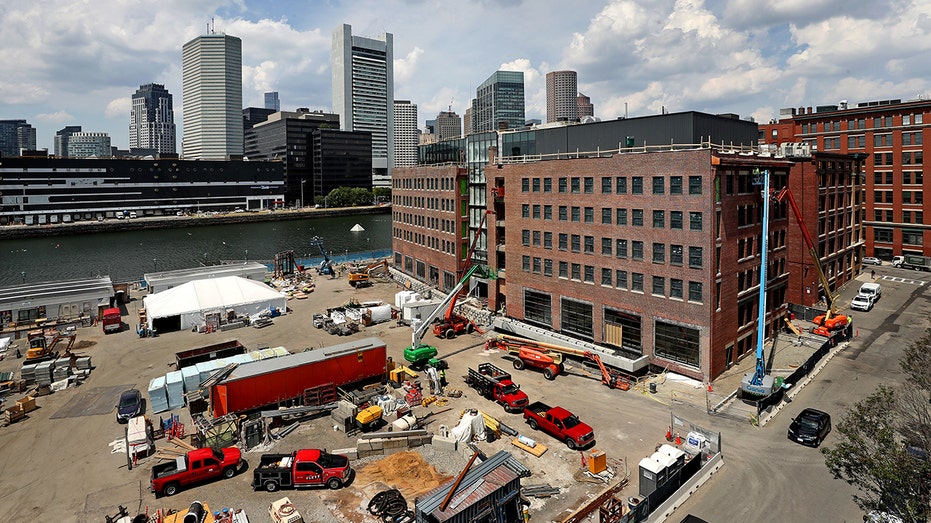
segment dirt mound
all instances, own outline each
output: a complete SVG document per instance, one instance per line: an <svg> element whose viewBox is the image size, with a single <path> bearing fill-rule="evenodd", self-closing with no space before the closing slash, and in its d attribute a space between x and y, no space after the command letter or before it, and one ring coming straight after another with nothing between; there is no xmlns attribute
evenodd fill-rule
<svg viewBox="0 0 931 523"><path fill-rule="evenodd" d="M411 500L439 486L451 478L441 474L418 453L409 451L405 451L390 455L378 461L365 465L357 470L356 482L361 487L378 482L401 491L405 498Z"/></svg>
<svg viewBox="0 0 931 523"><path fill-rule="evenodd" d="M96 341L82 340L74 344L71 350L74 351L86 349L92 347L98 343Z"/></svg>

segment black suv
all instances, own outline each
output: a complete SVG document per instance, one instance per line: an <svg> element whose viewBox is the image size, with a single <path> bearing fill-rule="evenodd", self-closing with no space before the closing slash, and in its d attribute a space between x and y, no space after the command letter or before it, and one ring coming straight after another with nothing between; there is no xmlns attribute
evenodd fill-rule
<svg viewBox="0 0 931 523"><path fill-rule="evenodd" d="M798 416L794 418L788 429L788 439L806 445L814 447L818 447L831 431L831 419L829 414L812 408L805 408Z"/></svg>

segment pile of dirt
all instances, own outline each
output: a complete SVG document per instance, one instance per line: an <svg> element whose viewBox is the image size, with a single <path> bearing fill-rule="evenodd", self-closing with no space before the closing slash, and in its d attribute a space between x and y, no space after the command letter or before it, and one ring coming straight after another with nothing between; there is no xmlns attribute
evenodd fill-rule
<svg viewBox="0 0 931 523"><path fill-rule="evenodd" d="M406 499L411 500L434 489L449 480L450 476L442 475L417 452L405 451L390 455L380 460L367 464L356 471L356 482L358 486L363 487L378 482L390 487L399 489Z"/></svg>
<svg viewBox="0 0 931 523"><path fill-rule="evenodd" d="M74 344L72 348L72 352L80 350L87 349L96 345L98 343L95 341L85 340L81 340Z"/></svg>

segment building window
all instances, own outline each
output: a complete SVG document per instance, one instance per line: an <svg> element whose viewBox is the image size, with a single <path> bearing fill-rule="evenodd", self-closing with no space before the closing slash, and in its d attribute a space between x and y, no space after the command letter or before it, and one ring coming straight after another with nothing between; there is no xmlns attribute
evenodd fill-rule
<svg viewBox="0 0 931 523"><path fill-rule="evenodd" d="M594 267L587 265L584 268L584 281L590 283L594 283Z"/></svg>
<svg viewBox="0 0 931 523"><path fill-rule="evenodd" d="M919 246L923 245L923 235L921 230L909 229L902 229L902 240L903 244L915 246Z"/></svg>
<svg viewBox="0 0 931 523"><path fill-rule="evenodd" d="M559 221L567 221L568 219L568 207L566 206L559 206L558 213Z"/></svg>
<svg viewBox="0 0 931 523"><path fill-rule="evenodd" d="M601 238L601 255L612 256L612 238Z"/></svg>
<svg viewBox="0 0 931 523"><path fill-rule="evenodd" d="M584 236L584 254L594 254L594 236Z"/></svg>
<svg viewBox="0 0 931 523"><path fill-rule="evenodd" d="M602 177L601 180L602 194L612 194L612 181L611 177Z"/></svg>
<svg viewBox="0 0 931 523"><path fill-rule="evenodd" d="M522 192L526 193L530 191L530 179L528 178L522 178L521 183Z"/></svg>
<svg viewBox="0 0 931 523"><path fill-rule="evenodd" d="M564 177L560 177L558 180L558 192L561 193L566 193L567 191L567 186L568 180Z"/></svg>
<svg viewBox="0 0 931 523"><path fill-rule="evenodd" d="M653 243L652 248L653 248L652 257L652 263L665 263L665 243Z"/></svg>
<svg viewBox="0 0 931 523"><path fill-rule="evenodd" d="M530 205L528 204L522 204L522 217L525 218L530 218Z"/></svg>
<svg viewBox="0 0 931 523"><path fill-rule="evenodd" d="M581 191L580 186L581 188L581 179L578 177L573 177L570 179L571 189L571 193L575 194L579 194Z"/></svg>
<svg viewBox="0 0 931 523"><path fill-rule="evenodd" d="M637 354L642 354L642 332L641 317L617 310L606 308L604 311L605 333L605 343L612 345Z"/></svg>
<svg viewBox="0 0 931 523"><path fill-rule="evenodd" d="M702 295L702 282L689 281L689 301L694 302L701 303L703 298Z"/></svg>
<svg viewBox="0 0 931 523"><path fill-rule="evenodd" d="M533 246L540 246L541 244L541 231L536 231L535 229L532 234L532 242Z"/></svg>
<svg viewBox="0 0 931 523"><path fill-rule="evenodd" d="M688 176L689 186L689 195L702 195L702 178L699 176Z"/></svg>
<svg viewBox="0 0 931 523"><path fill-rule="evenodd" d="M698 247L691 246L689 249L689 268L702 268L703 262L703 251L702 247Z"/></svg>
<svg viewBox="0 0 931 523"><path fill-rule="evenodd" d="M638 261L643 261L643 242L636 240L632 242L632 254L631 256L633 260Z"/></svg>
<svg viewBox="0 0 931 523"><path fill-rule="evenodd" d="M533 257L533 265L532 272L535 274L541 274L542 270L542 262L541 258L537 257Z"/></svg>
<svg viewBox="0 0 931 523"><path fill-rule="evenodd" d="M532 216L533 214L533 219L540 219L541 215L541 205L537 204L534 204L532 209L533 211Z"/></svg>
<svg viewBox="0 0 931 523"><path fill-rule="evenodd" d="M532 181L532 192L537 193L539 193L541 189L540 180L540 178L533 178Z"/></svg>
<svg viewBox="0 0 931 523"><path fill-rule="evenodd" d="M566 251L568 248L568 233L559 233L558 240L558 249L561 251Z"/></svg>
<svg viewBox="0 0 931 523"><path fill-rule="evenodd" d="M683 187L682 182L682 176L670 176L670 194L682 194Z"/></svg>
<svg viewBox="0 0 931 523"><path fill-rule="evenodd" d="M594 208L592 207L585 207L584 210L584 219L585 223L594 223Z"/></svg>
<svg viewBox="0 0 931 523"><path fill-rule="evenodd" d="M616 187L616 194L627 194L627 177L615 177Z"/></svg>
<svg viewBox="0 0 931 523"><path fill-rule="evenodd" d="M574 205L571 209L571 221L574 222L580 222L581 220L581 208Z"/></svg>
<svg viewBox="0 0 931 523"><path fill-rule="evenodd" d="M653 213L653 220L652 220L654 228L663 228L665 225L665 212L661 210L654 210Z"/></svg>
<svg viewBox="0 0 931 523"><path fill-rule="evenodd" d="M601 268L601 286L612 286L612 269L608 268Z"/></svg>
<svg viewBox="0 0 931 523"><path fill-rule="evenodd" d="M627 271L621 270L615 270L615 276L616 280L615 287L619 289L627 290L628 286Z"/></svg>
<svg viewBox="0 0 931 523"><path fill-rule="evenodd" d="M571 237L571 248L572 252L580 252L581 240L581 236L573 234Z"/></svg>
<svg viewBox="0 0 931 523"><path fill-rule="evenodd" d="M698 368L700 361L699 330L674 324L659 320L655 320L655 329L654 351L657 356Z"/></svg>
<svg viewBox="0 0 931 523"><path fill-rule="evenodd" d="M522 257L522 269L525 273L530 271L530 256L525 255L523 256Z"/></svg>
<svg viewBox="0 0 931 523"><path fill-rule="evenodd" d="M635 292L643 292L643 274L634 272L635 273L631 273L631 290Z"/></svg>
<svg viewBox="0 0 931 523"><path fill-rule="evenodd" d="M627 209L616 209L616 224L620 226L627 226Z"/></svg>
<svg viewBox="0 0 931 523"><path fill-rule="evenodd" d="M581 280L581 264L573 263L571 265L571 279L576 280Z"/></svg>
<svg viewBox="0 0 931 523"><path fill-rule="evenodd" d="M585 177L583 180L583 188L585 194L594 194L594 177Z"/></svg>
<svg viewBox="0 0 931 523"><path fill-rule="evenodd" d="M530 244L530 231L525 229L526 230L522 230L522 245L525 246L529 246Z"/></svg>
<svg viewBox="0 0 931 523"><path fill-rule="evenodd" d="M670 211L670 229L676 229L681 230L683 227L683 215L682 211Z"/></svg>
<svg viewBox="0 0 931 523"><path fill-rule="evenodd" d="M543 208L543 216L544 220L552 220L552 206L550 205L544 205Z"/></svg>
<svg viewBox="0 0 931 523"><path fill-rule="evenodd" d="M561 299L561 331L574 334L589 340L593 338L593 317L591 304L569 299L565 297Z"/></svg>
<svg viewBox="0 0 931 523"><path fill-rule="evenodd" d="M682 299L683 295L683 280L674 278L670 278L670 287L669 292L670 298Z"/></svg>
<svg viewBox="0 0 931 523"><path fill-rule="evenodd" d="M552 325L552 311L551 296L546 294L526 289L524 291L524 319L529 322L550 326Z"/></svg>
<svg viewBox="0 0 931 523"><path fill-rule="evenodd" d="M643 209L632 209L632 226L643 226Z"/></svg>
<svg viewBox="0 0 931 523"><path fill-rule="evenodd" d="M702 231L702 212L689 212L690 218L690 230L697 231Z"/></svg>
<svg viewBox="0 0 931 523"><path fill-rule="evenodd" d="M616 239L616 254L617 258L627 259L627 247L628 243L627 240L621 239Z"/></svg>
<svg viewBox="0 0 931 523"><path fill-rule="evenodd" d="M559 277L562 278L568 278L568 262L563 261L559 261Z"/></svg>
<svg viewBox="0 0 931 523"><path fill-rule="evenodd" d="M632 179L632 183L631 194L643 194L643 177L638 176L634 176Z"/></svg>
<svg viewBox="0 0 931 523"><path fill-rule="evenodd" d="M670 265L681 266L683 263L683 246L674 244L670 246Z"/></svg>
<svg viewBox="0 0 931 523"><path fill-rule="evenodd" d="M552 249L552 232L544 232L543 237L543 245L545 249Z"/></svg>
<svg viewBox="0 0 931 523"><path fill-rule="evenodd" d="M665 296L665 278L660 276L652 276L652 294L656 296Z"/></svg>
<svg viewBox="0 0 931 523"><path fill-rule="evenodd" d="M602 208L601 212L602 216L601 223L611 225L613 220L613 215L612 217L613 212L611 208Z"/></svg>
<svg viewBox="0 0 931 523"><path fill-rule="evenodd" d="M652 179L652 191L654 195L661 195L665 193L665 188L664 177L660 176L653 176Z"/></svg>
<svg viewBox="0 0 931 523"><path fill-rule="evenodd" d="M546 193L551 193L552 191L552 179L550 178L544 178L543 181L543 192Z"/></svg>
<svg viewBox="0 0 931 523"><path fill-rule="evenodd" d="M548 276L551 277L553 273L553 263L551 259L544 259L544 267L543 272L544 276Z"/></svg>

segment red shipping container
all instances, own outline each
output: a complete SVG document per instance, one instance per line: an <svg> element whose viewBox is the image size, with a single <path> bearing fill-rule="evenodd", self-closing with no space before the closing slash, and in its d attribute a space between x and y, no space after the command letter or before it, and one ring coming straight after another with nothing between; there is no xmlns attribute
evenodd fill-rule
<svg viewBox="0 0 931 523"><path fill-rule="evenodd" d="M210 388L210 400L214 418L230 413L239 413L257 409L301 397L306 389L330 383L339 386L383 379L386 373L386 345L382 340L373 337L333 346L247 364L239 366L229 376Z"/></svg>

